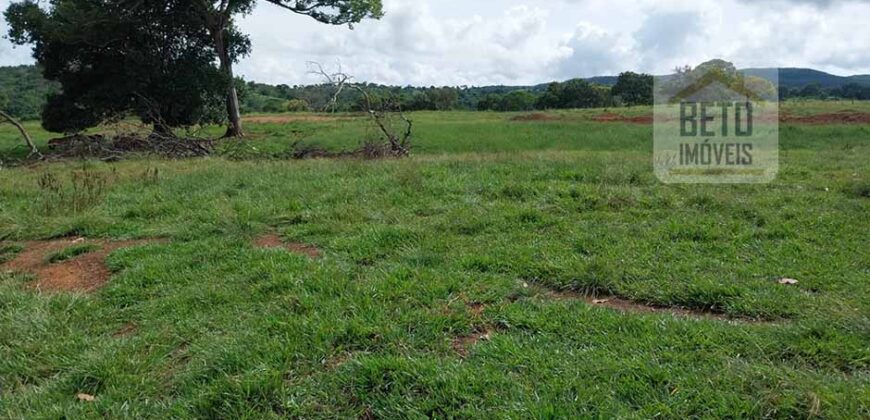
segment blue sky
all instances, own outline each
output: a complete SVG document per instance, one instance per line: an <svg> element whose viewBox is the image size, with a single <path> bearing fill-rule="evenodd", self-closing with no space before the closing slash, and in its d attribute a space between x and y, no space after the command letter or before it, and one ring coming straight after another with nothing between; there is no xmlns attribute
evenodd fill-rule
<svg viewBox="0 0 870 420"><path fill-rule="evenodd" d="M626 70L662 73L681 65L693 65L712 58L725 58L740 67L811 67L837 74L870 74L870 2L826 0L446 0L385 0L386 17L381 21L360 23L353 31L345 27L330 27L283 11L264 2L239 23L252 37L254 52L237 66L238 73L251 80L273 83L299 84L317 82L317 77L306 73L308 60L334 67L339 63L359 80L392 84L439 85L530 84L581 76L610 75ZM0 66L31 62L27 48L14 49L4 40L0 40ZM0 7L6 8L7 0L1 0ZM0 21L0 28L5 34L5 23Z"/></svg>

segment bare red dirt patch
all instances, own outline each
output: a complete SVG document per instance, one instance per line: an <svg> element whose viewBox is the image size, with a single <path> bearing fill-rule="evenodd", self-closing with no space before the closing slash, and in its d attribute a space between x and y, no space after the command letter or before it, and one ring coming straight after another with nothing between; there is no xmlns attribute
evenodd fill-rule
<svg viewBox="0 0 870 420"><path fill-rule="evenodd" d="M870 124L870 113L854 111L842 111L838 112L800 116L784 113L780 115L779 119L780 123L815 125L852 124ZM653 115L625 116L613 113L603 113L592 118L593 121L607 123L653 124L654 120Z"/></svg>
<svg viewBox="0 0 870 420"><path fill-rule="evenodd" d="M542 113L533 113L531 114L527 114L515 116L511 118L511 121L523 122L544 121L558 121L563 119L556 116L549 115Z"/></svg>
<svg viewBox="0 0 870 420"><path fill-rule="evenodd" d="M3 270L33 274L37 279L29 285L38 291L49 292L93 292L106 284L112 274L105 263L106 257L114 251L119 249L133 247L155 242L151 240L123 241L90 240L80 238L76 239L63 239L48 241L31 241L24 243L24 250L17 255L14 259L0 266ZM96 245L98 249L61 262L53 263L48 262L49 255L77 245Z"/></svg>
<svg viewBox="0 0 870 420"><path fill-rule="evenodd" d="M636 302L612 296L591 296L569 291L555 291L547 289L543 296L553 300L574 300L586 302L589 305L602 307L626 313L667 314L677 317L684 318L717 320L718 321L740 321L737 319L732 319L724 315L715 312L672 307L650 305Z"/></svg>
<svg viewBox="0 0 870 420"><path fill-rule="evenodd" d="M614 123L648 124L653 124L653 116L649 115L631 116L631 117L613 113L604 113L593 117L592 120L597 122Z"/></svg>
<svg viewBox="0 0 870 420"><path fill-rule="evenodd" d="M855 111L839 111L841 112L818 114L805 116L785 115L781 116L780 120L784 123L818 125L841 124L870 124L870 113L859 112Z"/></svg>
<svg viewBox="0 0 870 420"><path fill-rule="evenodd" d="M469 356L472 347L481 341L490 341L496 329L489 326L477 327L472 334L465 335L454 338L451 344L451 346L456 353L463 359Z"/></svg>
<svg viewBox="0 0 870 420"><path fill-rule="evenodd" d="M120 328L115 332L112 335L113 338L121 338L133 335L138 331L138 326L133 323L127 323Z"/></svg>
<svg viewBox="0 0 870 420"><path fill-rule="evenodd" d="M481 316L484 312L486 309L486 305L482 303L478 302L472 302L467 304L467 306L472 315L479 316Z"/></svg>
<svg viewBox="0 0 870 420"><path fill-rule="evenodd" d="M324 367L328 370L334 370L339 368L345 364L353 359L355 353L349 352L343 352L334 355L330 357L326 358L321 362Z"/></svg>
<svg viewBox="0 0 870 420"><path fill-rule="evenodd" d="M257 248L268 249L283 249L296 254L306 256L313 259L321 257L322 253L320 249L312 245L300 243L285 243L279 235L275 234L265 234L255 239L253 243Z"/></svg>

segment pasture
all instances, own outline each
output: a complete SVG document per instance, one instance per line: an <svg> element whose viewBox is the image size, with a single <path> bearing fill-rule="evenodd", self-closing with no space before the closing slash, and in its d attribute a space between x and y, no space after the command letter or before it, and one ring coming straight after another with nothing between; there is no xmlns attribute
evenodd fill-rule
<svg viewBox="0 0 870 420"><path fill-rule="evenodd" d="M867 418L870 411L870 123L783 123L779 178L768 185L662 185L653 174L650 124L595 120L606 112L639 117L650 111L644 108L561 111L538 115L459 112L415 112L414 150L410 158L378 160L345 159L293 160L286 157L294 142L341 151L376 133L356 115L283 114L247 116L248 141L222 143L215 157L175 161L142 156L120 161L67 160L0 168L0 283L0 417L174 417L241 418L318 417L362 418L401 417L784 417ZM796 116L870 112L868 103L784 103L784 114ZM26 155L13 128L0 125L0 159L8 163ZM106 269L104 282L76 284L75 267L92 266ZM53 136L27 123L41 147ZM64 284L42 277L61 270L70 276Z"/></svg>

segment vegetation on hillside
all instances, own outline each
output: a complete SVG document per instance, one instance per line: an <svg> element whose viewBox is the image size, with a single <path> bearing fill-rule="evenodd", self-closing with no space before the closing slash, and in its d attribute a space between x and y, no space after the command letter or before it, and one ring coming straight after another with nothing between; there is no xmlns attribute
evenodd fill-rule
<svg viewBox="0 0 870 420"><path fill-rule="evenodd" d="M44 78L37 67L29 65L10 67L0 67L0 108L14 117L24 120L35 120L40 118L47 97L58 92L59 87L57 83L48 81Z"/></svg>

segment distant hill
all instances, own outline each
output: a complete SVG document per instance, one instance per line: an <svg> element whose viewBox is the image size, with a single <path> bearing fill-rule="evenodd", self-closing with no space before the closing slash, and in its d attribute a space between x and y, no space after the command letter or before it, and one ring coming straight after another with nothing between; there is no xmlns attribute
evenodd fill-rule
<svg viewBox="0 0 870 420"><path fill-rule="evenodd" d="M38 119L46 99L49 94L60 89L57 84L44 80L37 66L24 65L11 67L0 67L0 107L13 116L22 119Z"/></svg>
<svg viewBox="0 0 870 420"><path fill-rule="evenodd" d="M870 85L870 75L844 76L838 76L816 70L804 68L750 68L741 70L744 74L756 76L770 80L774 80L778 73L779 85L783 87L794 88L801 88L808 85L814 84L818 84L825 88L836 88L851 83L856 83L864 85Z"/></svg>
<svg viewBox="0 0 870 420"><path fill-rule="evenodd" d="M802 68L748 68L740 70L744 74L763 78L769 80L774 81L778 79L779 86L791 88L801 88L808 85L814 84L818 84L827 89L837 88L850 83L855 83L870 86L870 75L840 76L833 75L825 72L812 69ZM613 86L617 80L617 76L599 76L584 79L588 82L608 86Z"/></svg>
<svg viewBox="0 0 870 420"><path fill-rule="evenodd" d="M617 82L618 76L599 76L595 77L587 78L585 80L591 83L608 86L614 86Z"/></svg>
<svg viewBox="0 0 870 420"><path fill-rule="evenodd" d="M857 83L863 85L870 86L870 74L866 75L857 75L848 77L849 80L855 83Z"/></svg>
<svg viewBox="0 0 870 420"><path fill-rule="evenodd" d="M808 85L817 84L826 89L838 88L851 83L856 83L861 85L870 86L870 75L840 76L830 74L822 71L805 68L749 68L740 70L744 74L763 78L769 80L774 81L778 80L779 86L791 88L802 88ZM607 86L613 86L617 81L617 76L597 76L583 79L589 82Z"/></svg>

